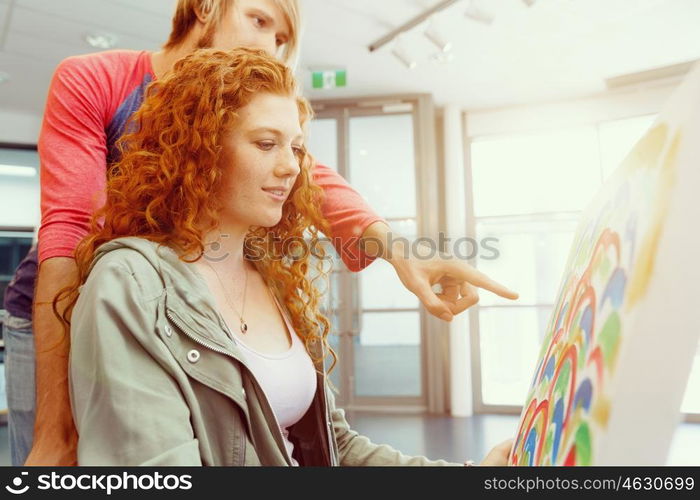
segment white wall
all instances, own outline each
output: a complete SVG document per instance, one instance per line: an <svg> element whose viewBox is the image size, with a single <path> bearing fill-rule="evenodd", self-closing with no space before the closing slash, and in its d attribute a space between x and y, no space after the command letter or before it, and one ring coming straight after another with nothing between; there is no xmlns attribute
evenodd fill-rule
<svg viewBox="0 0 700 500"><path fill-rule="evenodd" d="M41 124L41 117L28 114L0 110L0 142L26 144L36 144L38 137Z"/></svg>
<svg viewBox="0 0 700 500"><path fill-rule="evenodd" d="M643 115L658 113L677 85L673 84L644 89L619 91L575 100L479 111L466 112L466 128L469 137L555 129L562 127L580 126Z"/></svg>
<svg viewBox="0 0 700 500"><path fill-rule="evenodd" d="M443 189L447 209L446 220L446 233L452 242L468 234L465 210L453 209L449 207L466 207L465 191L463 133L460 108L455 104L445 106L443 116L443 151L445 178ZM451 415L463 417L473 415L473 404L469 319L469 313L465 312L454 317L448 327L450 338L450 401Z"/></svg>

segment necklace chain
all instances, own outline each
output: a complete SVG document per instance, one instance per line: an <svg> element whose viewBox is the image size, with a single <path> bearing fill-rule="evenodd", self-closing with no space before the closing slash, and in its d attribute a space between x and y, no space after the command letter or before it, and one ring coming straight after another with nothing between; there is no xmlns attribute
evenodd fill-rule
<svg viewBox="0 0 700 500"><path fill-rule="evenodd" d="M248 326L243 317L245 306L247 291L248 274L248 270L247 266L244 260L245 280L243 299L243 303L242 312L238 313L237 309L233 305L230 299L228 292L215 268L207 261L205 256L204 260L207 265L211 268L220 284L223 290L226 301L230 308L239 316L240 322L240 329L243 334L247 333Z"/></svg>

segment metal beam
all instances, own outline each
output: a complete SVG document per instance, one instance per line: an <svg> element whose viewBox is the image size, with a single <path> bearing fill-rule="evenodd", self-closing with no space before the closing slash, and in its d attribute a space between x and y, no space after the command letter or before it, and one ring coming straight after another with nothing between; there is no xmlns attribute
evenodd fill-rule
<svg viewBox="0 0 700 500"><path fill-rule="evenodd" d="M460 0L443 0L434 6L413 18L404 24L400 26L381 38L369 45L369 51L373 52L390 42L400 34L404 32L408 31L424 21L434 14L447 8Z"/></svg>

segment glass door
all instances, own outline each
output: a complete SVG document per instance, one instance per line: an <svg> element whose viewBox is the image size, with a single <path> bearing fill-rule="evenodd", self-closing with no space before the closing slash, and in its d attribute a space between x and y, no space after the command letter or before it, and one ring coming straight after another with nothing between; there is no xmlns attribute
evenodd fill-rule
<svg viewBox="0 0 700 500"><path fill-rule="evenodd" d="M423 315L418 298L404 288L390 264L380 258L360 273L349 272L337 257L332 274L328 305L333 327L329 342L340 358L330 379L339 390L338 404L346 408L373 408L425 407L425 393L423 351ZM310 128L309 150L320 163L336 169L399 234L410 241L415 240L421 226L420 191L417 187L417 107L407 102L398 110L381 105L366 106L356 103L324 104Z"/></svg>

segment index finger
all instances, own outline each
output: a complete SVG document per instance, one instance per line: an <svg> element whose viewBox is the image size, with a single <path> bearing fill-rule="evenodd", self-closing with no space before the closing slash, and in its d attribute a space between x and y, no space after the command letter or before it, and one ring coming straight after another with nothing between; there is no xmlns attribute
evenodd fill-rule
<svg viewBox="0 0 700 500"><path fill-rule="evenodd" d="M482 288L507 299L514 300L518 299L519 294L513 291L492 279L472 266L464 262L459 261L455 261L450 269L450 273L454 273L453 276L459 279L462 279L477 287Z"/></svg>

